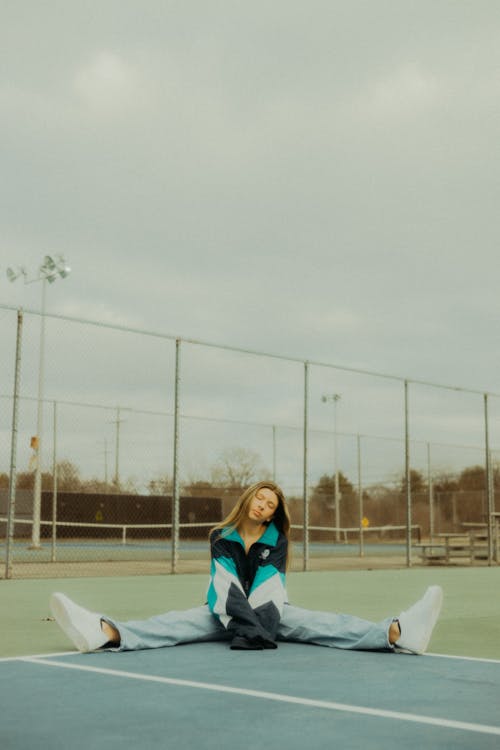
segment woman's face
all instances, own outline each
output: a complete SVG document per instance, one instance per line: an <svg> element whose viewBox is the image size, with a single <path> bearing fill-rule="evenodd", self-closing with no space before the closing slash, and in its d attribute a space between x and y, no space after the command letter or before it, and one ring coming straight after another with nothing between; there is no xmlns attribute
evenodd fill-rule
<svg viewBox="0 0 500 750"><path fill-rule="evenodd" d="M267 523L272 519L279 503L278 497L274 491L269 488L264 487L257 490L250 502L248 508L248 518L252 521L261 523Z"/></svg>

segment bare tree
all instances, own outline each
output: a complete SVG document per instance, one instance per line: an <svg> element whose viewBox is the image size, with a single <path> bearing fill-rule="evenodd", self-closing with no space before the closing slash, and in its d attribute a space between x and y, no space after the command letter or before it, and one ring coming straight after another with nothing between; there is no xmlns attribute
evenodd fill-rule
<svg viewBox="0 0 500 750"><path fill-rule="evenodd" d="M217 486L242 489L253 482L270 478L270 471L264 467L262 460L258 453L241 447L234 447L225 450L221 453L218 460L211 470L212 483Z"/></svg>
<svg viewBox="0 0 500 750"><path fill-rule="evenodd" d="M63 459L57 463L57 483L59 491L76 491L80 489L82 483L80 475L80 471L78 467L70 461L66 459Z"/></svg>
<svg viewBox="0 0 500 750"><path fill-rule="evenodd" d="M173 485L173 481L171 476L167 475L162 475L157 477L150 480L148 484L148 490L151 495L167 495L172 493Z"/></svg>

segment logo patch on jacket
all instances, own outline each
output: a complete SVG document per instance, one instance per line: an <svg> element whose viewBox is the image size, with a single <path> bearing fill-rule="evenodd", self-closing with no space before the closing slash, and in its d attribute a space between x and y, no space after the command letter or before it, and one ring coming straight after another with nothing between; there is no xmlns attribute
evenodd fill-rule
<svg viewBox="0 0 500 750"><path fill-rule="evenodd" d="M261 559L265 560L269 557L270 553L270 549L266 549L261 552L260 557Z"/></svg>

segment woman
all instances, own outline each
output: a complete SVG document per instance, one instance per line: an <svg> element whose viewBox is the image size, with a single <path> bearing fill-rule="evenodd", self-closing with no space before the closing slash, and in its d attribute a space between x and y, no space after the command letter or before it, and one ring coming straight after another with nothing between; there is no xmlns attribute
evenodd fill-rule
<svg viewBox="0 0 500 750"><path fill-rule="evenodd" d="M438 586L430 586L422 599L397 617L389 617L377 624L349 615L307 610L288 604L285 586L290 518L283 492L274 482L264 481L253 485L244 492L233 510L210 534L211 570L206 605L184 611L173 611L142 621L117 622L104 615L84 609L59 592L53 594L50 603L52 614L62 629L80 651L86 652L104 648L114 650L134 650L170 646L191 642L229 640L231 649L240 650L275 649L278 641L293 641L346 649L367 650L399 650L420 654L425 652L441 608L443 590Z"/></svg>

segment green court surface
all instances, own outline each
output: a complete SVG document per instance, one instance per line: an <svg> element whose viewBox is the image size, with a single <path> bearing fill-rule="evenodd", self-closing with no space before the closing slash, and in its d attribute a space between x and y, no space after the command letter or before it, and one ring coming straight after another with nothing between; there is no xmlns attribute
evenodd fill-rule
<svg viewBox="0 0 500 750"><path fill-rule="evenodd" d="M293 573L288 578L289 599L298 606L347 612L378 621L407 607L433 582L444 588L444 606L426 656L373 652L359 652L282 642L276 651L245 652L231 651L227 642L195 644L137 652L78 654L49 615L48 600L51 591L62 590L80 603L121 620L144 617L170 609L186 608L204 602L206 575L50 580L0 580L0 628L2 633L0 667L0 748L26 750L35 747L50 750L122 750L133 748L183 747L187 750L234 749L235 743L282 746L290 750L320 750L333 747L396 750L423 747L486 750L500 747L500 567Z"/></svg>
<svg viewBox="0 0 500 750"><path fill-rule="evenodd" d="M444 589L443 609L430 645L430 651L445 654L500 659L500 567L463 568L439 568L292 573L286 578L290 601L298 606L348 613L378 621L389 615L395 615L419 598L428 585L438 582ZM49 619L48 599L52 591L62 591L84 606L106 613L119 620L144 618L171 609L180 609L203 604L208 579L207 575L125 577L121 578L87 578L55 580L0 580L0 657L70 650L70 646L56 624Z"/></svg>

